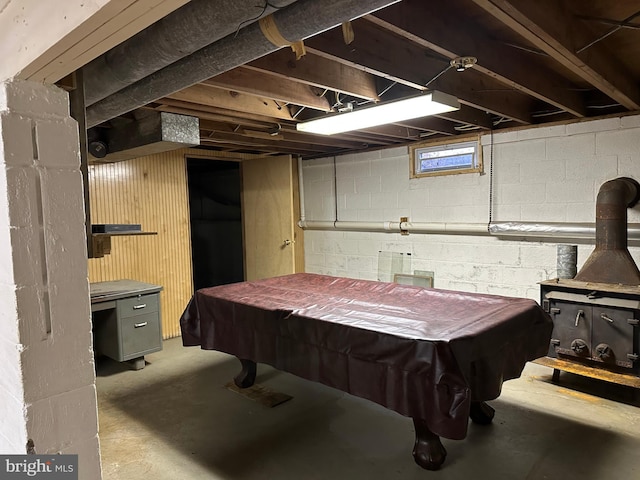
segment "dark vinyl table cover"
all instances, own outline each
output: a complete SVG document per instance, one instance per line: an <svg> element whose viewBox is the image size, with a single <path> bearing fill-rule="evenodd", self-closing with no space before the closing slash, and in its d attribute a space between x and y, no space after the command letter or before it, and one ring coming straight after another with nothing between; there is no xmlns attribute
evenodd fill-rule
<svg viewBox="0 0 640 480"><path fill-rule="evenodd" d="M527 299L468 293L313 274L294 274L285 276L202 289L195 293L181 318L182 344L229 353L240 358L268 364L306 379L316 381L377 403L406 416L423 419L433 433L446 438L461 439L466 436L471 401L485 401L499 397L503 381L519 377L526 362L545 355L548 348L552 327L551 319L536 302Z"/></svg>

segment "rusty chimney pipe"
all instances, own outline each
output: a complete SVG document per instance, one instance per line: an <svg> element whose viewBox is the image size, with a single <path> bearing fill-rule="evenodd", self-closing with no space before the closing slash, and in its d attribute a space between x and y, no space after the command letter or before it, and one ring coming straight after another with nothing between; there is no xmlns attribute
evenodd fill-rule
<svg viewBox="0 0 640 480"><path fill-rule="evenodd" d="M597 196L596 209L596 247L576 276L575 280L587 282L622 284L625 285L640 285L640 273L627 248L627 208L634 207L640 198L640 184L633 179L626 177L622 177L606 182L602 185Z"/></svg>

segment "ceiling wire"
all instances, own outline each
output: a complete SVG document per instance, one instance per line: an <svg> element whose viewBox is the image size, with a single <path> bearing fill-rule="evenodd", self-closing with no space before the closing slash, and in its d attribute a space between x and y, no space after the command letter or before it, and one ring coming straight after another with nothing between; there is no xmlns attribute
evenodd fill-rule
<svg viewBox="0 0 640 480"><path fill-rule="evenodd" d="M377 98L381 97L386 93L398 83L397 81L393 81L390 85L383 89L383 91L377 94ZM361 102L356 102L356 105L359 106L374 102L374 100L372 99L368 99Z"/></svg>
<svg viewBox="0 0 640 480"><path fill-rule="evenodd" d="M589 48L595 44L601 41L623 28L623 24L629 22L640 15L640 11L637 12L628 17L621 22L622 24L614 27L610 29L610 30L594 40L583 47L576 51L576 53L580 53Z"/></svg>
<svg viewBox="0 0 640 480"><path fill-rule="evenodd" d="M622 106L618 103L613 103L615 104L601 105L587 105L586 108L591 109L599 109L612 108Z"/></svg>
<svg viewBox="0 0 640 480"><path fill-rule="evenodd" d="M452 68L453 68L453 66L450 62L444 69L428 81L424 86L427 87L445 73Z"/></svg>
<svg viewBox="0 0 640 480"><path fill-rule="evenodd" d="M252 18L246 20L240 23L236 29L234 36L236 38L241 28L248 24L253 22L261 18L265 13L269 7L270 7L276 10L280 10L282 8L273 5L267 0L264 6L258 5L254 6L257 8L261 8L263 10L258 15Z"/></svg>
<svg viewBox="0 0 640 480"><path fill-rule="evenodd" d="M548 57L549 55L545 52L531 48L516 44L505 42L504 43L505 45L531 53L542 56Z"/></svg>
<svg viewBox="0 0 640 480"><path fill-rule="evenodd" d="M493 219L493 211L494 189L494 131L493 127L490 131L490 172L489 181L488 216L487 231L491 232L490 231L491 226Z"/></svg>
<svg viewBox="0 0 640 480"><path fill-rule="evenodd" d="M504 123L512 121L511 119L503 116L501 117L500 117L496 120L493 122L493 126L496 126L502 123Z"/></svg>
<svg viewBox="0 0 640 480"><path fill-rule="evenodd" d="M397 81L394 81L380 93L379 92L378 97L380 97L384 95L386 93L398 83Z"/></svg>
<svg viewBox="0 0 640 480"><path fill-rule="evenodd" d="M301 106L292 117L292 119L296 119L296 118L300 113L306 109L306 107L305 106Z"/></svg>
<svg viewBox="0 0 640 480"><path fill-rule="evenodd" d="M546 111L542 112L532 113L531 116L535 118L547 116L550 116L565 113L567 112L564 110L554 110L552 111Z"/></svg>
<svg viewBox="0 0 640 480"><path fill-rule="evenodd" d="M466 125L462 125L456 126L455 125L454 130L459 131L463 131L461 132L476 130L480 129L481 127L474 125L468 124L464 124Z"/></svg>
<svg viewBox="0 0 640 480"><path fill-rule="evenodd" d="M445 73L452 68L453 68L453 64L449 63L445 68L423 85L427 87ZM386 87L383 91L378 94L378 98L382 96L399 83L397 81L393 81L390 85ZM372 102L374 100L365 100L365 101L357 103L357 105L363 105Z"/></svg>
<svg viewBox="0 0 640 480"><path fill-rule="evenodd" d="M336 101L332 107L332 109L334 109L338 107L343 105L343 104L340 98L340 92L336 91L334 91Z"/></svg>
<svg viewBox="0 0 640 480"><path fill-rule="evenodd" d="M640 24L621 21L612 20L605 18L583 15L578 15L577 18L590 21L604 24L608 25L619 26L630 29L640 29Z"/></svg>

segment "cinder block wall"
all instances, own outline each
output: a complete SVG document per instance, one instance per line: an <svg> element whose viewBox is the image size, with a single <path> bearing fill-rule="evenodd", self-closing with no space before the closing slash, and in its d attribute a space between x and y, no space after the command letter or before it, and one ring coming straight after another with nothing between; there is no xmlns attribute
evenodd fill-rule
<svg viewBox="0 0 640 480"><path fill-rule="evenodd" d="M339 221L398 221L401 216L408 216L413 222L487 223L489 216L489 176L491 157L493 153L493 221L559 222L595 222L595 198L602 183L619 176L630 176L640 181L640 116L627 116L561 125L515 130L481 137L485 165L484 174L469 174L410 179L408 149L404 147L336 157L335 161L337 196L334 191L334 157L303 162L306 220L335 220L337 198L337 216ZM412 253L412 269L435 271L435 287L467 291L539 298L537 282L556 276L556 249L559 241L520 241L484 236L413 234L404 237L398 234L305 230L306 271L366 279L377 279L378 251ZM593 242L584 241L579 244L578 269L593 249ZM640 207L628 210L629 222L640 222ZM640 248L631 246L630 251L638 264L640 258Z"/></svg>
<svg viewBox="0 0 640 480"><path fill-rule="evenodd" d="M69 115L68 95L59 88L32 82L15 80L0 83L0 243L0 453L26 453L29 439L38 454L79 454L80 479L101 479L95 380L91 333L89 290L86 260L84 201L80 162L77 124Z"/></svg>

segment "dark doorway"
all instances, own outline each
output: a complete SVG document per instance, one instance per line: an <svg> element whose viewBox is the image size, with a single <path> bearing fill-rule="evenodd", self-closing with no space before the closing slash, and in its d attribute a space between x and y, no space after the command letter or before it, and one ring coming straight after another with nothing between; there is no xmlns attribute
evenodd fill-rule
<svg viewBox="0 0 640 480"><path fill-rule="evenodd" d="M241 188L239 163L235 162L204 160L188 158L187 165L191 229L192 254L194 285L195 289L236 282L244 280L241 205Z"/></svg>

